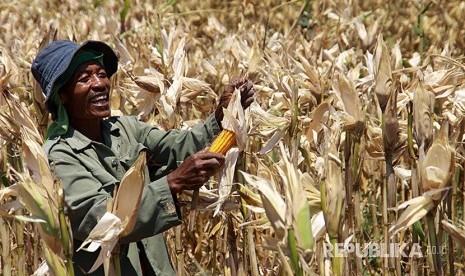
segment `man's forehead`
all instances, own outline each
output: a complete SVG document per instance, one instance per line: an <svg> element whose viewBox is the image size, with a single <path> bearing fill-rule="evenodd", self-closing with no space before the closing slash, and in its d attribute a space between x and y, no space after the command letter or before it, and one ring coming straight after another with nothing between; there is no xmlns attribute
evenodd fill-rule
<svg viewBox="0 0 465 276"><path fill-rule="evenodd" d="M97 61L96 60L93 60L85 62L78 66L75 72L75 76L77 74L81 74L86 72L89 71L104 69L105 69L104 66Z"/></svg>

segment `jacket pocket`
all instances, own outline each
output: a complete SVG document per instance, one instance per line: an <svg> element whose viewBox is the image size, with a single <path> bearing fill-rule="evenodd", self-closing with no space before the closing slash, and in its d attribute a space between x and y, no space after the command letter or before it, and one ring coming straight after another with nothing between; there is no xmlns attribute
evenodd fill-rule
<svg viewBox="0 0 465 276"><path fill-rule="evenodd" d="M101 170L92 170L91 172L94 177L102 184L101 189L105 190L108 193L112 195L113 195L114 189L116 184L117 185L121 182L117 179L111 174L105 170L103 169L99 169Z"/></svg>
<svg viewBox="0 0 465 276"><path fill-rule="evenodd" d="M139 153L144 150L148 150L147 149L143 144L137 143L139 144L133 145L131 146L126 153L122 155L120 160L121 164L127 170L132 166L139 156Z"/></svg>

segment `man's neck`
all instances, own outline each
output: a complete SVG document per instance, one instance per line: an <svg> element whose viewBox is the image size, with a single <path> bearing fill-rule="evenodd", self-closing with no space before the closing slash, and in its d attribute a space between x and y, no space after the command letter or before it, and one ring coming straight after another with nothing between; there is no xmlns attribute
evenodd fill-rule
<svg viewBox="0 0 465 276"><path fill-rule="evenodd" d="M103 135L101 129L101 119L82 119L74 120L70 117L70 126L84 135L91 140L94 141L103 143L104 142Z"/></svg>

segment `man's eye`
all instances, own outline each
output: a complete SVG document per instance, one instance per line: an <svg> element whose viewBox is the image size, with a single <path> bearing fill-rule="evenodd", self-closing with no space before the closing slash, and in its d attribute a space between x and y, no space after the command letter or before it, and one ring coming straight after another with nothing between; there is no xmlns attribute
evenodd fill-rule
<svg viewBox="0 0 465 276"><path fill-rule="evenodd" d="M106 78L107 76L106 72L104 71L100 71L102 72L99 72L98 76L101 78Z"/></svg>
<svg viewBox="0 0 465 276"><path fill-rule="evenodd" d="M86 75L82 76L78 79L78 82L87 82L90 78L90 76Z"/></svg>

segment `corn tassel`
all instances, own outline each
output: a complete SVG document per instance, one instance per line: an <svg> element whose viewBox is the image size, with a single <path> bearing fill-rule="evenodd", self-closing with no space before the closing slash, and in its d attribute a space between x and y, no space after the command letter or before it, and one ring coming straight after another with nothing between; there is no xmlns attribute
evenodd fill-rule
<svg viewBox="0 0 465 276"><path fill-rule="evenodd" d="M210 148L211 153L212 152L221 153L221 154L226 155L229 149L233 147L236 143L235 134L233 131L227 130L223 130L220 134L213 142Z"/></svg>

